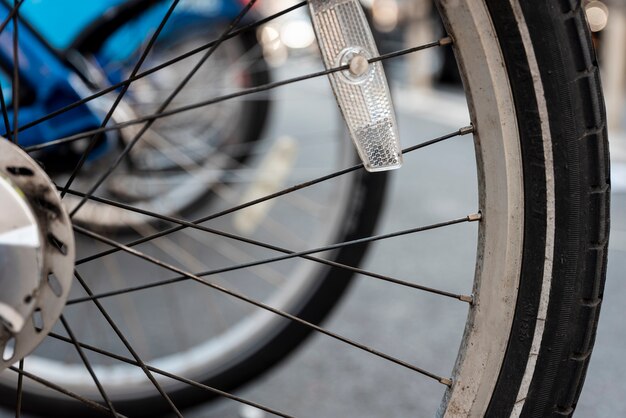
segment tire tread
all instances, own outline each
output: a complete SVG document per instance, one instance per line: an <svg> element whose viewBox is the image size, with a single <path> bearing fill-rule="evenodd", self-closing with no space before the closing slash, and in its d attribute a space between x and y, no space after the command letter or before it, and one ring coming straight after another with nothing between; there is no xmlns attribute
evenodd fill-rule
<svg viewBox="0 0 626 418"><path fill-rule="evenodd" d="M577 72L572 88L585 105L579 107L578 111L584 116L585 125L581 131L579 140L586 165L583 169L583 191L588 197L589 207L587 219L590 226L587 231L588 239L586 249L581 256L586 258L585 268L581 275L579 285L570 312L577 314L569 318L571 329L575 329L566 345L565 360L561 362L553 388L557 391L552 410L552 416L572 416L582 389L591 356L597 328L603 294L607 255L610 191L608 150L606 144L606 125L597 60L592 47L583 9L579 1L563 0L561 18L569 33L569 51L575 63Z"/></svg>

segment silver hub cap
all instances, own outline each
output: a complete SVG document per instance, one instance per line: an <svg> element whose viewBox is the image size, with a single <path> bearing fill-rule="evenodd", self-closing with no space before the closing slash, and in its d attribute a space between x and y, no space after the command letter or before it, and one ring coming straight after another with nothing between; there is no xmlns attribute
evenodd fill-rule
<svg viewBox="0 0 626 418"><path fill-rule="evenodd" d="M7 140L0 139L0 227L0 327L0 371L20 360L36 348L58 319L65 304L70 288L74 264L74 240L70 220L63 207L59 196L52 182L45 173L29 156Z"/></svg>

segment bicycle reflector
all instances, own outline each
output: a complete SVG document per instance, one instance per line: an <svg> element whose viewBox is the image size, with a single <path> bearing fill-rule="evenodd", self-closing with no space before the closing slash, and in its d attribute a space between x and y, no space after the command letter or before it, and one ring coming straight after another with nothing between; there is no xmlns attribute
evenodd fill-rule
<svg viewBox="0 0 626 418"><path fill-rule="evenodd" d="M368 21L358 0L308 0L313 24L324 63L327 70L344 68L329 74L329 79L338 104L358 153L366 169L372 172L389 170L399 168L402 163L402 154L395 114L388 85L382 63L374 60L379 54Z"/></svg>

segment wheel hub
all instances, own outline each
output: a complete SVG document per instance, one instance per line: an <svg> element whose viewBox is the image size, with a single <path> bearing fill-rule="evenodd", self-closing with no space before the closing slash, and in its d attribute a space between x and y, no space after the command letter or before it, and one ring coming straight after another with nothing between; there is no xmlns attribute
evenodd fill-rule
<svg viewBox="0 0 626 418"><path fill-rule="evenodd" d="M74 268L74 240L70 221L54 185L41 167L19 148L6 140L0 138L0 238L0 334L0 371L24 357L37 347L58 319L68 297Z"/></svg>

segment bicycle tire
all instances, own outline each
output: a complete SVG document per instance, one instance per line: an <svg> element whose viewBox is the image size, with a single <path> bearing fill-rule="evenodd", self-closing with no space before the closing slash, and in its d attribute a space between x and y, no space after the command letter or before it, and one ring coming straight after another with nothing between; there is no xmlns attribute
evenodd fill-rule
<svg viewBox="0 0 626 418"><path fill-rule="evenodd" d="M444 416L534 417L571 416L581 391L594 340L604 284L608 239L610 182L605 118L598 69L581 2L569 1L539 3L522 0L502 2L486 0L485 4L498 39L515 106L521 146L524 198L524 240L521 261L519 289L510 335L500 369L491 393L483 398L479 406L471 403L481 396L472 399L449 404Z"/></svg>
<svg viewBox="0 0 626 418"><path fill-rule="evenodd" d="M536 318L529 320L527 301L532 300L533 311L539 307L540 282L533 282L531 271L539 260L528 260L520 289L517 309L505 361L486 416L508 416L512 414L531 417L571 416L581 392L595 337L603 294L607 257L609 222L610 192L608 147L605 116L598 66L584 12L580 2L570 1L543 3L520 1L517 13L523 13L539 67L550 125L554 163L556 228L554 238L554 268L542 342L538 352L532 379L527 389L526 401L517 398L523 377L520 358L531 351L532 339L525 336L525 331L531 336L536 326ZM517 72L517 77L512 77L518 109L529 109L533 101L532 94L523 93L531 76L529 69L511 65L517 54L522 54L521 34L510 29L515 12L508 2L487 1L492 14L503 17L494 21L503 52L507 56L509 73ZM537 157L530 151L524 164L527 171L533 171L532 160ZM526 219L530 221L536 208L534 204L526 209ZM530 148L532 133L526 124L526 147ZM530 255L534 250L528 243L524 251ZM538 193L531 185L527 185L527 193ZM526 120L531 125L533 117Z"/></svg>

